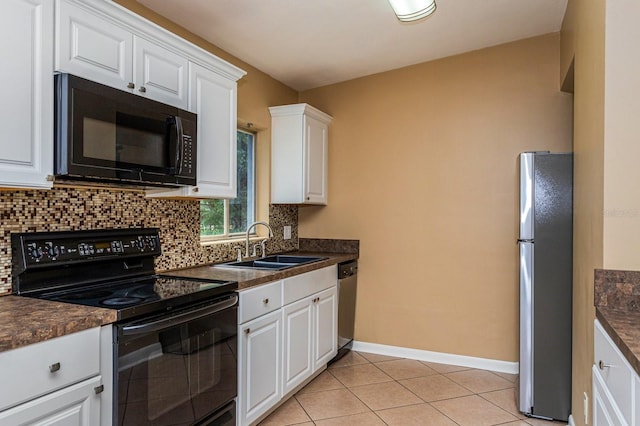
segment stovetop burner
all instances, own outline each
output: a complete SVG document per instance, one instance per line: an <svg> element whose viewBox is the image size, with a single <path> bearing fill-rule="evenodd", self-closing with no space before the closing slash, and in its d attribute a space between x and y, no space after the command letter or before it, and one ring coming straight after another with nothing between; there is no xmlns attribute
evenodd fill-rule
<svg viewBox="0 0 640 426"><path fill-rule="evenodd" d="M141 303L144 299L136 297L114 297L112 298L105 299L101 301L102 305L113 307L133 305Z"/></svg>

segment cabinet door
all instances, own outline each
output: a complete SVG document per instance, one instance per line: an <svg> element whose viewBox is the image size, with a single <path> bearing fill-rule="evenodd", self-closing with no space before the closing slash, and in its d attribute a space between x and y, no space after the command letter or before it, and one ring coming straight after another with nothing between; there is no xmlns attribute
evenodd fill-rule
<svg viewBox="0 0 640 426"><path fill-rule="evenodd" d="M613 397L609 391L597 367L594 365L592 369L592 379L593 385L592 389L593 409L593 426L625 426L628 424L624 418Z"/></svg>
<svg viewBox="0 0 640 426"><path fill-rule="evenodd" d="M337 290L335 286L319 293L315 296L314 311L314 351L313 355L314 371L322 367L337 354Z"/></svg>
<svg viewBox="0 0 640 426"><path fill-rule="evenodd" d="M283 395L285 395L290 391L300 384L313 373L312 353L313 335L313 315L312 311L313 305L312 298L306 298L299 301L287 305L282 309L283 313L283 334L284 338L283 363Z"/></svg>
<svg viewBox="0 0 640 426"><path fill-rule="evenodd" d="M197 113L198 138L197 167L197 186L174 189L147 190L147 197L182 197L205 198L235 198L237 194L237 168L236 164L237 154L237 114L236 109L237 83L195 63L189 63L189 110Z"/></svg>
<svg viewBox="0 0 640 426"><path fill-rule="evenodd" d="M281 330L281 312L279 310L258 318L239 327L239 373L238 410L239 424L248 425L254 421L280 400L281 396L281 349L282 345Z"/></svg>
<svg viewBox="0 0 640 426"><path fill-rule="evenodd" d="M305 166L304 177L305 181L304 186L305 191L304 198L304 203L317 204L327 204L327 176L328 134L327 136L328 127L323 123L313 117L305 116Z"/></svg>
<svg viewBox="0 0 640 426"><path fill-rule="evenodd" d="M39 425L92 426L100 424L100 393L96 394L96 389L101 385L101 376L93 378L57 391L0 413L0 424L7 425Z"/></svg>
<svg viewBox="0 0 640 426"><path fill-rule="evenodd" d="M0 125L3 133L0 139L0 187L51 187L51 182L47 182L47 176L53 174L53 63L52 59L53 45L53 2L46 0L8 0L3 2L0 17L0 49L5 59L0 70L0 79L4 82L0 104Z"/></svg>
<svg viewBox="0 0 640 426"><path fill-rule="evenodd" d="M199 65L190 63L190 94L189 103L190 109L198 114L198 166L197 193L200 197L233 198L237 197L236 188L237 172L236 168L237 144L237 112L236 108L237 88L236 82L228 79Z"/></svg>
<svg viewBox="0 0 640 426"><path fill-rule="evenodd" d="M131 32L78 5L60 1L57 5L57 11L55 67L57 71L65 72L123 90L128 90L128 84L133 83L132 68L133 49L132 51L133 36Z"/></svg>
<svg viewBox="0 0 640 426"><path fill-rule="evenodd" d="M188 105L187 91L188 65L188 60L184 57L174 53L152 42L140 37L134 36L134 76L135 90L139 94L161 102L175 106L182 109L187 109Z"/></svg>

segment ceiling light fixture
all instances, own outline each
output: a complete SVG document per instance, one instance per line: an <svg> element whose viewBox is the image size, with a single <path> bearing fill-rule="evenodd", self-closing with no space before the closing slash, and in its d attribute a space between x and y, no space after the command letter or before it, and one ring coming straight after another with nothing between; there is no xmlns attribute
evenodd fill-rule
<svg viewBox="0 0 640 426"><path fill-rule="evenodd" d="M431 15L436 9L436 4L435 0L389 0L390 3L397 17L400 21L407 22L419 20Z"/></svg>

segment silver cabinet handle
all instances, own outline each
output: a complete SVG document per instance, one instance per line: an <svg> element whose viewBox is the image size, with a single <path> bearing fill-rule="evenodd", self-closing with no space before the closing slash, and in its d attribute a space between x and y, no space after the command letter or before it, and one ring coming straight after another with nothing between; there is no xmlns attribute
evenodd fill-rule
<svg viewBox="0 0 640 426"><path fill-rule="evenodd" d="M94 387L94 390L95 394L99 394L103 392L104 390L104 385L100 385L96 387Z"/></svg>
<svg viewBox="0 0 640 426"><path fill-rule="evenodd" d="M61 367L61 364L58 362L51 364L49 367L50 372L53 373L59 371Z"/></svg>
<svg viewBox="0 0 640 426"><path fill-rule="evenodd" d="M598 367L602 370L606 369L604 368L609 368L613 366L614 365L604 363L601 359L598 363Z"/></svg>
<svg viewBox="0 0 640 426"><path fill-rule="evenodd" d="M269 299L267 298L266 297L263 301L263 304L267 304L269 303Z"/></svg>
<svg viewBox="0 0 640 426"><path fill-rule="evenodd" d="M142 85L139 89L139 90L141 93L145 93L146 92L146 88L143 86Z"/></svg>
<svg viewBox="0 0 640 426"><path fill-rule="evenodd" d="M133 82L129 82L127 86L130 90L131 89L135 88L135 84Z"/></svg>

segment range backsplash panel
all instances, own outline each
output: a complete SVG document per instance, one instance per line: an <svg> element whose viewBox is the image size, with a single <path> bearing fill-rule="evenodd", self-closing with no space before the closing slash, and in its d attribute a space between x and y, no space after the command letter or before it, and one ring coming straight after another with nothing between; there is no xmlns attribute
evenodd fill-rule
<svg viewBox="0 0 640 426"><path fill-rule="evenodd" d="M200 244L199 201L187 200L147 199L143 191L108 189L58 187L50 190L21 190L0 192L0 296L11 292L11 267L10 234L20 232L83 230L107 228L156 227L160 229L160 236L163 254L156 259L157 272L236 259L236 247L244 246L244 240L230 243L207 245ZM267 253L298 250L298 211L295 205L271 205L269 209L269 222L275 233L267 245ZM292 225L292 240L283 240L283 229L285 225Z"/></svg>

